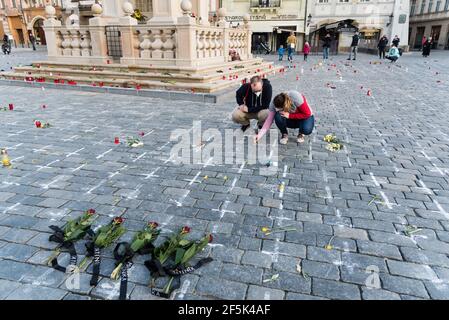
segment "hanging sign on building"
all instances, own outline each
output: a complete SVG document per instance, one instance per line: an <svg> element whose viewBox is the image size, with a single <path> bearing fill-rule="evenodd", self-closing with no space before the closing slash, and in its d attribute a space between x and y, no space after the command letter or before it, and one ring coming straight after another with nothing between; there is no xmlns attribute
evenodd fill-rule
<svg viewBox="0 0 449 320"><path fill-rule="evenodd" d="M399 22L397 23L401 24L405 24L407 19L407 14L403 14L399 15Z"/></svg>
<svg viewBox="0 0 449 320"><path fill-rule="evenodd" d="M250 20L253 21L283 21L294 20L298 20L298 15L281 14L275 15L271 15L261 14L259 15L250 15ZM226 16L226 20L229 22L239 21L243 21L243 16Z"/></svg>

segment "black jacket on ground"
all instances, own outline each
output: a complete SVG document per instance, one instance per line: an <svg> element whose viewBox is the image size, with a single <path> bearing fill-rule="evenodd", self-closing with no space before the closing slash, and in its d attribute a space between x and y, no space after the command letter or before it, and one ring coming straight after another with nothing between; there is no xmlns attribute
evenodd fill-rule
<svg viewBox="0 0 449 320"><path fill-rule="evenodd" d="M258 98L253 92L252 93L251 84L248 83L241 86L236 92L236 100L238 105L247 105L249 113L255 113L260 111L264 109L268 109L272 99L272 87L268 79L263 79L263 87L262 92Z"/></svg>
<svg viewBox="0 0 449 320"><path fill-rule="evenodd" d="M352 39L351 47L355 47L358 46L359 41L359 37L358 35L354 35L352 38Z"/></svg>

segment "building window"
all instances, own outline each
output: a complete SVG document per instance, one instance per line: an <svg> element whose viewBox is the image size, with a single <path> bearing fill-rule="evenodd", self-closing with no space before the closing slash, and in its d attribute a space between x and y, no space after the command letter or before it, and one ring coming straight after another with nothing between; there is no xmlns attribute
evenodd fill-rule
<svg viewBox="0 0 449 320"><path fill-rule="evenodd" d="M319 0L319 3L327 3L330 1L328 0ZM449 0L448 0L448 1L449 1Z"/></svg>
<svg viewBox="0 0 449 320"><path fill-rule="evenodd" d="M445 11L449 11L449 0L446 0L445 5L445 9L444 7Z"/></svg>
<svg viewBox="0 0 449 320"><path fill-rule="evenodd" d="M416 0L412 0L410 8L410 16L413 16L415 12L416 4Z"/></svg>
<svg viewBox="0 0 449 320"><path fill-rule="evenodd" d="M339 0L340 3L347 3L350 1L348 0Z"/></svg>
<svg viewBox="0 0 449 320"><path fill-rule="evenodd" d="M420 11L420 14L424 14L424 10L426 5L426 0L422 0Z"/></svg>
<svg viewBox="0 0 449 320"><path fill-rule="evenodd" d="M138 9L142 12L148 13L146 12L152 12L152 1L144 0L137 0L135 1L136 5L136 9Z"/></svg>
<svg viewBox="0 0 449 320"><path fill-rule="evenodd" d="M431 13L433 5L433 0L430 0L429 3L427 11L427 13Z"/></svg>
<svg viewBox="0 0 449 320"><path fill-rule="evenodd" d="M441 0L438 0L436 3L436 5L435 12L439 12L440 10L441 4Z"/></svg>

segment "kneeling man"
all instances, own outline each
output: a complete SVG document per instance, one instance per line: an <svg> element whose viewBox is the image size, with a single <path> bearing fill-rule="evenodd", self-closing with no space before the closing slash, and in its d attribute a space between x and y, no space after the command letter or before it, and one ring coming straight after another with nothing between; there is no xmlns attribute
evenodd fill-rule
<svg viewBox="0 0 449 320"><path fill-rule="evenodd" d="M232 113L232 120L236 123L240 124L243 132L245 132L250 126L250 119L257 119L259 129L261 129L269 113L268 109L272 99L272 87L268 79L263 79L259 76L255 76L251 78L250 83L242 85L236 92L236 99L238 106Z"/></svg>

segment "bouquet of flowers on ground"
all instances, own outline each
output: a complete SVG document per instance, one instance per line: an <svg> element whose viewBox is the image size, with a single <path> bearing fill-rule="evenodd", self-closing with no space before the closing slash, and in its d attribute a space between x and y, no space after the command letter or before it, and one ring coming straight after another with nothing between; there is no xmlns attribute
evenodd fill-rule
<svg viewBox="0 0 449 320"><path fill-rule="evenodd" d="M335 135L329 134L324 137L324 141L329 143L328 144L326 147L326 149L333 152L338 151L343 149L343 144Z"/></svg>
<svg viewBox="0 0 449 320"><path fill-rule="evenodd" d="M117 262L117 266L111 274L111 279L117 280L120 274L121 281L120 286L120 300L125 300L127 291L127 280L128 276L127 271L132 265L132 259L135 254L146 254L151 252L154 247L152 243L156 240L160 232L158 223L150 221L144 229L136 233L131 243L125 242L118 243L114 251L114 257Z"/></svg>
<svg viewBox="0 0 449 320"><path fill-rule="evenodd" d="M193 266L188 265L189 261L206 247L208 243L212 242L213 238L211 234L206 234L204 237L197 241L186 240L185 237L191 230L189 227L185 226L179 232L168 239L160 246L155 249L152 256L152 259L145 262L146 267L150 270L152 277L151 294L165 298L169 298L172 291L178 288L180 284L179 277L183 275L194 271L203 265L212 261L212 258L205 258L200 260ZM169 281L162 291L157 290L153 288L154 280L161 276L169 276L171 277ZM178 280L176 284L172 284L175 279Z"/></svg>
<svg viewBox="0 0 449 320"><path fill-rule="evenodd" d="M133 137L128 137L127 139L127 143L129 147L134 147L132 148L141 147L144 145L143 142L140 141L140 139Z"/></svg>
<svg viewBox="0 0 449 320"><path fill-rule="evenodd" d="M100 270L101 256L101 250L110 246L126 232L126 229L122 225L124 220L120 217L115 217L110 223L98 229L96 233L93 236L91 241L86 244L87 252L87 257L94 257L93 266L93 274L90 283L93 287L97 284Z"/></svg>
<svg viewBox="0 0 449 320"><path fill-rule="evenodd" d="M75 242L84 238L88 233L92 234L91 226L95 218L95 209L88 209L81 217L67 222L63 229L57 226L52 225L49 228L53 230L53 234L49 238L49 240L58 243L55 253L48 259L48 264L52 266L59 271L66 272L66 268L59 266L57 261L57 257L62 249L66 250L71 254L70 265L76 265L77 261L77 254L74 245Z"/></svg>

